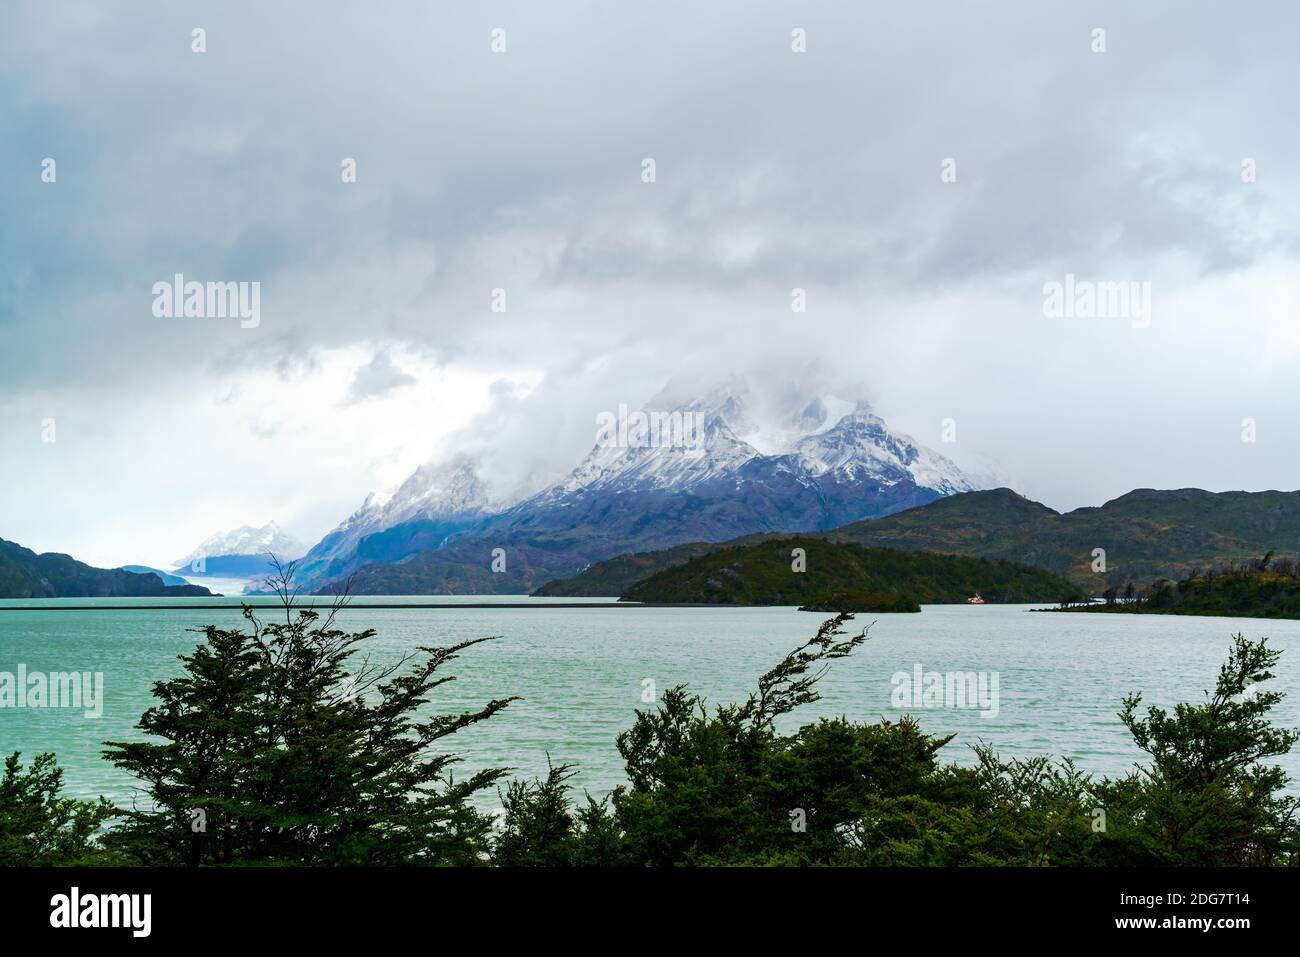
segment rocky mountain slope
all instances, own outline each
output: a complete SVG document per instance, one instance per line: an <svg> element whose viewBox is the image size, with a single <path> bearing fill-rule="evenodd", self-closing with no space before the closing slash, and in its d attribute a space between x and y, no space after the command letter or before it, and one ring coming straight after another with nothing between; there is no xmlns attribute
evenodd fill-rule
<svg viewBox="0 0 1300 957"><path fill-rule="evenodd" d="M892 430L861 401L806 396L775 409L758 401L743 378L736 378L699 397L678 401L664 393L639 410L603 413L595 446L567 477L508 507L489 499L471 461L417 472L392 497L372 500L309 552L303 569L315 589L328 592L351 574L353 591L363 594L450 593L462 589L519 594L555 577L572 576L594 562L626 552L664 548L695 540L720 542L751 533L826 531L857 519L891 513L976 487L953 462ZM495 548L505 550L505 571L490 569Z"/></svg>

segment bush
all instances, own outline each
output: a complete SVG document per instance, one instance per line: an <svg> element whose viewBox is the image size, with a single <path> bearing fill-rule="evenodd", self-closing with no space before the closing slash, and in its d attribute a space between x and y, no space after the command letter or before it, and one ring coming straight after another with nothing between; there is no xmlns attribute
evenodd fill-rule
<svg viewBox="0 0 1300 957"><path fill-rule="evenodd" d="M1283 795L1288 777L1265 759L1289 752L1298 735L1272 727L1266 717L1282 696L1250 688L1270 677L1279 653L1239 635L1205 704L1137 715L1140 696L1126 698L1119 716L1153 764L1122 778L1094 780L1067 761L1039 758L1002 760L991 747L978 746L974 768L940 763L938 754L952 738L926 735L911 717L871 724L824 719L783 737L774 731L773 718L818 699L814 686L831 659L850 653L866 635L840 640L849 615L839 615L759 681L759 691L744 704L716 708L710 716L702 699L679 686L666 692L656 710L637 713L633 725L617 739L630 784L616 789L607 805L590 801L581 818L569 813L566 795L568 768L553 769L548 780L512 786L508 808L516 829L532 834L527 860L532 863L657 865L1084 866L1292 864L1299 860L1294 821L1300 800ZM520 863L520 838L514 834L496 844L498 861ZM586 851L597 834L601 854Z"/></svg>
<svg viewBox="0 0 1300 957"><path fill-rule="evenodd" d="M63 769L58 768L53 753L39 754L25 770L20 763L21 752L14 752L5 758L3 775L0 779L0 867L83 865L102 862L102 850L95 839L100 828L115 813L112 805L102 797L94 803L61 797Z"/></svg>

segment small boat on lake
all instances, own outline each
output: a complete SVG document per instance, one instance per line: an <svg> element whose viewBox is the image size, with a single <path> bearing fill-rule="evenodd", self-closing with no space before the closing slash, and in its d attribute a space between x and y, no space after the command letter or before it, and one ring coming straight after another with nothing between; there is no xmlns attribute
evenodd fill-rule
<svg viewBox="0 0 1300 957"><path fill-rule="evenodd" d="M965 603L972 605L982 605L986 603L979 593L977 593L972 597L967 599Z"/></svg>

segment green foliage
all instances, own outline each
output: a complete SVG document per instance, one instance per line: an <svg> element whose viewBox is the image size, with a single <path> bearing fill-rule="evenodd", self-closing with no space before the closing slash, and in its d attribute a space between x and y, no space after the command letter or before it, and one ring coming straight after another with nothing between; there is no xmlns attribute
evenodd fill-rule
<svg viewBox="0 0 1300 957"><path fill-rule="evenodd" d="M1120 601L1118 585L1108 592L1106 605L1077 605L1067 610L1076 611L1139 614L1157 613L1161 614L1300 619L1300 565L1289 559L1273 560L1270 552L1261 559L1202 572L1195 570L1188 577L1176 582L1166 579L1157 580L1149 587L1136 588L1131 581L1124 590L1124 598Z"/></svg>
<svg viewBox="0 0 1300 957"><path fill-rule="evenodd" d="M491 820L470 806L470 797L498 781L505 772L490 768L457 781L451 773L456 756L431 750L443 739L502 710L511 699L491 701L477 711L426 718L421 713L434 690L452 679L441 670L477 640L442 648L427 647L383 669L352 657L373 632L347 633L333 626L337 606L325 619L286 600L284 622L264 623L245 607L246 630L205 627L205 642L182 659L184 675L155 685L156 704L145 712L138 725L148 741L110 742L105 756L142 780L149 802L123 812L124 824L112 835L116 845L145 864L289 864L312 865L412 864L475 864L486 845Z"/></svg>
<svg viewBox="0 0 1300 957"><path fill-rule="evenodd" d="M718 550L666 569L632 586L622 597L631 601L755 605L798 605L814 611L920 611L919 603L957 603L980 591L989 602L1022 602L1078 600L1083 593L1057 575L1005 561L834 543L822 539L798 537ZM799 572L792 569L792 551L803 548L807 570Z"/></svg>
<svg viewBox="0 0 1300 957"><path fill-rule="evenodd" d="M1300 799L1285 797L1286 775L1265 760L1290 751L1298 733L1274 728L1267 719L1281 695L1249 688L1270 678L1278 653L1238 635L1214 690L1202 706L1179 705L1171 715L1156 707L1138 718L1139 696L1126 698L1120 717L1153 764L1122 778L1094 780L1069 762L1039 758L1002 760L991 747L977 746L974 768L940 763L939 752L952 738L926 735L912 718L868 724L823 719L786 736L775 732L774 719L818 698L815 687L830 660L850 653L866 636L841 637L848 615L839 615L760 680L758 692L741 704L707 709L702 699L679 686L665 692L656 710L639 712L618 743L630 784L616 789L608 806L590 800L581 819L568 812L564 786L568 768L554 769L547 780L511 788L508 810L517 830L532 834L529 856L521 856L517 837L497 842L497 861L571 865L1110 866L1291 864L1300 861L1294 822Z"/></svg>
<svg viewBox="0 0 1300 957"><path fill-rule="evenodd" d="M40 755L24 770L16 753L6 760L0 787L0 865L43 865L124 862L158 865L475 865L486 861L510 867L735 865L788 866L1248 866L1300 864L1299 798L1287 796L1288 776L1269 760L1292 751L1300 733L1271 723L1282 696L1266 687L1281 653L1239 634L1203 702L1144 709L1138 693L1125 698L1117 715L1149 760L1123 777L1094 779L1066 761L1038 757L1004 760L989 746L977 746L973 767L940 760L952 737L927 735L911 717L869 724L828 717L781 734L785 716L819 700L817 685L835 660L851 654L868 636L845 629L853 616L839 613L760 678L743 702L712 707L684 686L670 688L616 739L628 780L606 799L571 800L572 767L552 764L544 778L509 782L497 791L504 810L497 833L472 799L503 781L501 768L454 779L455 756L433 747L450 735L501 710L510 698L459 715L424 716L432 693L451 678L440 670L476 641L428 649L382 669L353 657L372 632L348 633L286 599L284 622L263 623L245 609L246 629L204 628L205 642L182 659L183 675L155 686L156 703L139 720L145 742L110 742L107 756L142 780L146 798L128 810L61 797L61 774L52 755ZM112 816L119 827L98 837Z"/></svg>
<svg viewBox="0 0 1300 957"><path fill-rule="evenodd" d="M551 765L546 777L527 782L517 780L510 782L505 793L501 795L504 813L500 831L494 843L492 860L496 865L509 867L580 866L606 867L624 863L621 836L614 820L608 813L608 800L598 801L588 795L583 806L572 809L568 797L571 768Z"/></svg>
<svg viewBox="0 0 1300 957"><path fill-rule="evenodd" d="M1183 579L1193 570L1256 557L1273 546L1291 555L1300 555L1300 492L1208 492L1196 489L1136 490L1097 507L1083 507L1062 515L1007 488L956 494L885 516L861 520L811 537L878 548L923 551L1013 561L1061 575L1090 595L1131 582L1148 583L1162 577ZM617 596L655 573L704 554L788 536L752 535L721 543L693 543L659 551L620 556L597 562L573 577L548 583L537 594ZM1092 570L1092 548L1107 542L1109 567L1104 574Z"/></svg>
<svg viewBox="0 0 1300 957"><path fill-rule="evenodd" d="M1289 752L1300 735L1296 731L1272 727L1267 714L1281 701L1281 693L1263 690L1259 684L1271 678L1281 652L1267 648L1267 639L1252 643L1238 633L1213 690L1200 705L1179 703L1171 713L1153 705L1139 718L1140 693L1126 698L1119 716L1139 746L1153 761L1145 771L1147 799L1145 822L1155 835L1158 852L1170 862L1210 866L1271 864L1280 857L1290 858L1296 850L1295 812L1300 809L1300 799L1279 795L1289 779L1279 767L1266 765L1264 760Z"/></svg>
<svg viewBox="0 0 1300 957"><path fill-rule="evenodd" d="M570 845L575 820L567 796L567 781L573 774L567 765L550 766L547 777L529 782L511 781L501 798L504 812L501 832L495 843L496 863L502 866L554 866L566 863L575 852Z"/></svg>
<svg viewBox="0 0 1300 957"><path fill-rule="evenodd" d="M53 754L39 754L26 769L21 766L19 751L5 757L3 775L0 779L0 867L84 865L107 862L95 838L101 827L115 813L112 805L102 798L93 803L62 797L62 769L58 768Z"/></svg>

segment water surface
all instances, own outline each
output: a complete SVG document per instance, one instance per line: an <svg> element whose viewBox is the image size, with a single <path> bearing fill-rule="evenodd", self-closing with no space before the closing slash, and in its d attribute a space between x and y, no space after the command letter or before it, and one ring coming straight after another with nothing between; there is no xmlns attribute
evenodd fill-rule
<svg viewBox="0 0 1300 957"><path fill-rule="evenodd" d="M448 740L464 757L463 770L506 765L527 776L544 771L548 759L577 766L577 786L600 794L624 780L614 736L629 725L651 681L655 692L684 682L716 702L737 701L754 688L757 677L814 632L824 616L785 608L564 608L547 599L524 600L529 608L367 609L366 603L417 604L431 599L366 597L341 613L342 627L378 629L371 652L376 661L390 660L420 645L440 645L483 636L501 637L470 649L451 667L458 680L440 689L433 705L443 712L461 711L496 697L523 696L503 713ZM919 614L865 615L872 638L850 658L835 662L821 686L824 699L791 717L791 726L828 714L865 722L901 714L891 705L892 675L913 670L998 672L998 716L983 718L978 710L946 708L914 711L928 732L957 734L944 753L950 761L970 762L969 745L985 740L1010 757L1044 753L1072 757L1087 771L1122 774L1142 757L1114 716L1125 693L1141 690L1152 704L1200 699L1211 686L1234 633L1269 635L1284 654L1274 685L1289 694L1277 714L1281 724L1300 726L1300 622L1247 619L1029 613L1026 606L928 606ZM176 599L175 610L74 610L96 605L131 606L158 604L158 599L0 600L0 606L47 606L39 611L0 611L0 671L103 671L106 698L102 717L88 720L80 711L0 708L0 753L55 751L71 794L129 801L134 781L101 759L102 741L139 739L134 723L151 702L151 683L178 674L177 655L192 650L199 637L189 630L210 622L231 628L240 623L239 599ZM433 599L453 604L519 603L518 596ZM1300 754L1279 761L1295 777L1300 777ZM220 610L184 606L223 604Z"/></svg>

